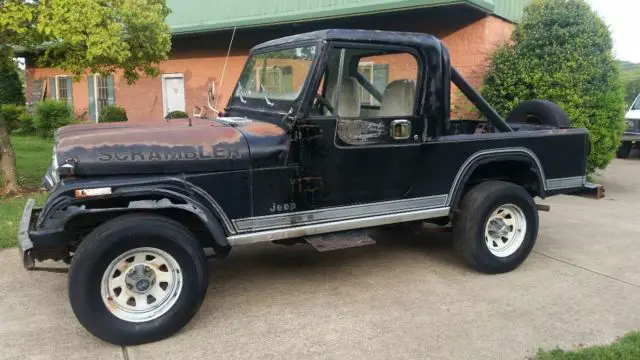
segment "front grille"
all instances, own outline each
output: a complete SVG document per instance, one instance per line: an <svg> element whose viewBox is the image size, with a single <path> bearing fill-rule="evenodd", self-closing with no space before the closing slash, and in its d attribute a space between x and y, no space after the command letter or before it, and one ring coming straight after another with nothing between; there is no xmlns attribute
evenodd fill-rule
<svg viewBox="0 0 640 360"><path fill-rule="evenodd" d="M627 127L626 131L629 132L640 132L640 119L626 119Z"/></svg>

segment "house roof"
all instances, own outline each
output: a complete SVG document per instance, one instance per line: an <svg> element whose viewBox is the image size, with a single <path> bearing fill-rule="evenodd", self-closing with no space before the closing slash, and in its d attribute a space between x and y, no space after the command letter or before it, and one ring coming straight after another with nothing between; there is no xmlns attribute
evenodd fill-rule
<svg viewBox="0 0 640 360"><path fill-rule="evenodd" d="M522 14L523 8L532 0L309 0L305 1L293 0L167 0L168 5L172 12L167 19L174 35L222 30L229 29L291 23L324 19L421 8L452 5L465 5L489 14L493 14L514 22L518 20Z"/></svg>

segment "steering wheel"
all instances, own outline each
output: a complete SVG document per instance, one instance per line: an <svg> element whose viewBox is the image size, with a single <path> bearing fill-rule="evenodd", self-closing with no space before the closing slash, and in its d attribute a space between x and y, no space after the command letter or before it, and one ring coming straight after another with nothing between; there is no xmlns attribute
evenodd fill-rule
<svg viewBox="0 0 640 360"><path fill-rule="evenodd" d="M322 106L318 106L319 110L324 106L332 115L333 113L334 115L335 111L333 107L325 97L320 94L316 94L315 98Z"/></svg>

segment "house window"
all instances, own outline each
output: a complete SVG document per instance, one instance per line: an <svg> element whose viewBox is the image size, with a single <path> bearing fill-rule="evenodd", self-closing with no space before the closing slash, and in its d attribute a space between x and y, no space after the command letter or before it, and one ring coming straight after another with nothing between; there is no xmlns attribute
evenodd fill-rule
<svg viewBox="0 0 640 360"><path fill-rule="evenodd" d="M277 94L283 92L283 82L282 78L283 76L281 67L266 67L258 70L262 72L261 76L259 77L260 81L259 85L261 85L267 93L272 94ZM260 88L255 90L260 91Z"/></svg>
<svg viewBox="0 0 640 360"><path fill-rule="evenodd" d="M56 100L63 101L71 103L72 99L72 81L71 77L67 76L55 76L55 96Z"/></svg>
<svg viewBox="0 0 640 360"><path fill-rule="evenodd" d="M358 65L358 72L366 79L370 82L373 82L373 63L369 62L360 62ZM375 98L363 87L361 86L360 93L362 105L374 105Z"/></svg>
<svg viewBox="0 0 640 360"><path fill-rule="evenodd" d="M87 77L88 85L89 113L91 119L97 122L99 118L101 110L108 105L115 105L115 95L114 80L112 75L108 75L104 76L99 74L94 74Z"/></svg>
<svg viewBox="0 0 640 360"><path fill-rule="evenodd" d="M103 107L109 104L108 99L108 92L109 86L108 88L107 78L99 75L95 75L95 80L94 82L96 98L96 111L98 115Z"/></svg>

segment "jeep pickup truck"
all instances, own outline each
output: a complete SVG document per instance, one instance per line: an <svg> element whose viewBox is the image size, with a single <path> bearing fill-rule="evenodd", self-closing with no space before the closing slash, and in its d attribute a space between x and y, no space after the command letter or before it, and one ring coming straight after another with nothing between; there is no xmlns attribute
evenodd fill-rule
<svg viewBox="0 0 640 360"><path fill-rule="evenodd" d="M454 248L464 262L482 273L503 273L515 269L528 257L535 243L539 228L538 207L533 200L583 189L590 138L586 129L572 128L566 113L549 101L524 101L504 121L451 65L447 49L440 40L426 34L338 29L299 34L254 46L224 111L215 119L183 119L150 123L111 123L71 125L57 130L52 164L44 180L50 195L40 209L30 199L25 208L18 236L20 254L28 270L44 259L69 263L68 293L71 306L79 322L96 337L121 346L165 339L189 322L203 301L209 283L208 256L226 256L234 246L265 242L287 245L312 246L322 251L372 243L366 232L374 228L429 222L451 225ZM451 121L452 83L483 113L484 121L463 120Z"/></svg>
<svg viewBox="0 0 640 360"><path fill-rule="evenodd" d="M625 116L626 128L622 138L622 143L617 152L617 157L625 159L629 157L632 149L640 144L640 94L639 94L629 109Z"/></svg>

